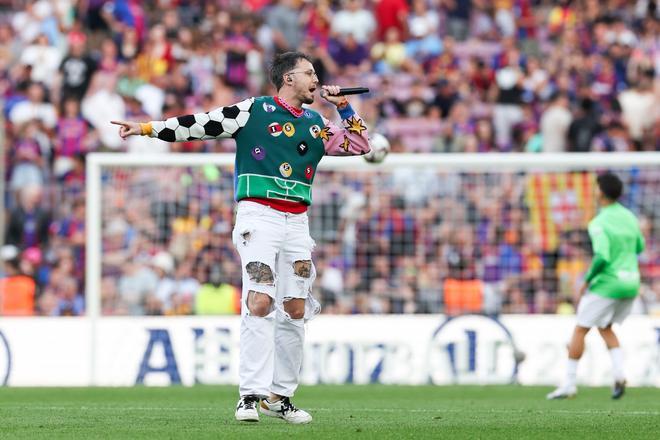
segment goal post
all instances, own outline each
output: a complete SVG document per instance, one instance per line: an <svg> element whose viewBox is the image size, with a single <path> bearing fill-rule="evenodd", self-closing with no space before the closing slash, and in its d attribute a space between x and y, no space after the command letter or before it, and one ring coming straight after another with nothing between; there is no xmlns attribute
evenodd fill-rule
<svg viewBox="0 0 660 440"><path fill-rule="evenodd" d="M594 214L593 173L607 169L623 173L624 184L643 185L643 190L635 192L636 203L650 219L652 228L660 228L660 153L591 153L545 154L512 153L502 154L390 154L382 164L368 164L360 157L325 157L320 163L314 186L314 200L321 200L318 212L314 202L310 211L310 226L315 230L329 226L320 239L333 243L341 242L346 235L360 233L346 227L342 209L367 209L368 198L397 193L387 203L396 205L401 198L405 204L386 208L395 215L414 220L417 215L443 217L442 221L428 230L411 232L415 242L385 246L393 255L389 265L396 259L413 266L427 255L449 251L442 249L419 249L426 240L444 242L433 246L445 246L444 240L454 240L461 226L467 223L476 228L488 228L488 202L478 203L470 198L497 194L497 189L518 192L510 196L521 200L522 208L497 206L508 211L504 215L523 216L523 219L507 219L503 227L494 232L482 232L493 240L492 233L504 240L524 240L524 237L507 237L507 225L517 222L525 225L524 233L536 234L534 246L558 246L560 229L551 234L542 228L553 228L583 208ZM113 206L104 199L121 192L122 215L140 216L147 212L150 199L168 196L168 192L178 192L182 186L198 200L204 200L211 194L223 193L225 201L234 197L230 177L234 163L234 154L154 154L92 153L87 156L86 195L86 273L85 292L88 317L95 319L102 316L101 305L104 230L113 215ZM341 185L349 185L350 189L331 204L323 202ZM399 225L387 218L380 218L386 225L380 234L391 234ZM330 262L337 250L329 246L323 261ZM361 257L375 257L380 245L373 245L371 253L362 253ZM120 217L112 226L119 228L126 226ZM194 240L206 240L214 233L211 228L207 234ZM351 244L358 249L367 243L356 243L354 237ZM329 205L327 218L319 212ZM583 226L586 219L582 214L577 221ZM226 233L226 224L219 221L219 227ZM362 200L347 199L361 193ZM159 240L151 232L147 240ZM449 270L443 262L442 274ZM202 207L208 213L213 207ZM322 220L315 226L316 217ZM165 224L165 232L172 226ZM581 177L570 177L581 172ZM421 239L418 234L429 234ZM455 219L449 218L459 211ZM406 206L413 207L406 213ZM555 208L544 206L551 203Z"/></svg>

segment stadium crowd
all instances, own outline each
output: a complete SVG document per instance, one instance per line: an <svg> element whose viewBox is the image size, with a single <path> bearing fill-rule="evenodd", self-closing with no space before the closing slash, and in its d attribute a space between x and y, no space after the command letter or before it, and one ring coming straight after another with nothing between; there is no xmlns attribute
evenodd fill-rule
<svg viewBox="0 0 660 440"><path fill-rule="evenodd" d="M311 55L321 83L369 86L373 93L350 100L374 131L387 135L395 152L595 152L660 150L658 87L660 67L660 10L655 1L434 0L250 1L122 0L0 0L0 96L5 127L5 230L1 290L25 293L1 297L0 314L77 315L84 313L85 206L85 155L93 151L152 152L233 152L233 140L170 144L137 136L122 142L110 119L151 120L208 110L252 96L275 93L266 76L267 64L275 52L300 49ZM359 176L321 173L310 220L316 242L317 292L327 313L570 313L572 291L591 258L583 221L565 229L554 249L541 245L539 233L531 228L527 183L521 176L484 174L446 176L428 169L423 176L428 185L410 185L411 176L401 172L369 179ZM231 243L232 179L226 169L205 168L150 171L108 170L104 177L102 313L107 314L202 314L237 313L241 269ZM643 292L639 307L654 314L660 311L660 273L658 171L621 170L631 190L627 200L641 219L648 245L642 257ZM336 118L332 109L319 103L313 105L330 118ZM436 189L417 194L419 187Z"/></svg>

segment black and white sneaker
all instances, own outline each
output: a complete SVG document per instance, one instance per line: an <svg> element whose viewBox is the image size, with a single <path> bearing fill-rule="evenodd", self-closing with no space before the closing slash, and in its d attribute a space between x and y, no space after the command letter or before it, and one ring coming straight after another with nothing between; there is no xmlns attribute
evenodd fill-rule
<svg viewBox="0 0 660 440"><path fill-rule="evenodd" d="M236 409L235 416L238 421L244 421L255 422L259 421L259 415L257 409L257 405L260 399L258 395L245 395L240 398L237 405Z"/></svg>
<svg viewBox="0 0 660 440"><path fill-rule="evenodd" d="M295 424L304 424L312 422L312 416L304 410L296 408L290 401L290 397L282 397L280 400L270 403L267 398L262 400L260 406L260 412L267 416L281 418L290 423Z"/></svg>
<svg viewBox="0 0 660 440"><path fill-rule="evenodd" d="M612 393L612 399L618 400L619 399L625 394L626 381L624 380L621 381L616 381L613 388Z"/></svg>

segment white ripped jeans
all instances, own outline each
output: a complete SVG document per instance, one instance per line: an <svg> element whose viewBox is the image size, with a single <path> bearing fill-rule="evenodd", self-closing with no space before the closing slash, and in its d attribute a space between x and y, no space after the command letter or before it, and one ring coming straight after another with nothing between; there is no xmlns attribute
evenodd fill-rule
<svg viewBox="0 0 660 440"><path fill-rule="evenodd" d="M307 213L293 214L281 212L259 203L243 201L238 203L237 215L232 237L241 259L243 287L242 292L242 317L240 341L239 390L241 396L252 394L268 396L270 392L283 396L292 396L298 386L304 341L304 322L320 312L319 304L311 295L311 290L316 274L313 263L307 279L294 273L294 263L298 261L310 261L314 243L309 233ZM267 294L273 299L273 307L267 317L252 316L246 306L249 291ZM287 299L306 298L304 319L292 319L285 311L283 305ZM268 266L273 274L273 283L255 279L254 268Z"/></svg>

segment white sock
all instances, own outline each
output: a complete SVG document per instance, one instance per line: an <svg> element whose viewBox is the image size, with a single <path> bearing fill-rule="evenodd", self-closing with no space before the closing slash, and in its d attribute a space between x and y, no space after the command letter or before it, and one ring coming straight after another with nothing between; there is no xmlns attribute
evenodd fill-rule
<svg viewBox="0 0 660 440"><path fill-rule="evenodd" d="M623 355L622 351L620 347L616 347L609 350L612 362L613 378L614 376L615 381L620 381L624 380L623 363Z"/></svg>
<svg viewBox="0 0 660 440"><path fill-rule="evenodd" d="M576 377L578 364L579 360L569 358L567 363L566 376L566 380L565 382L566 386L572 387L576 386Z"/></svg>

